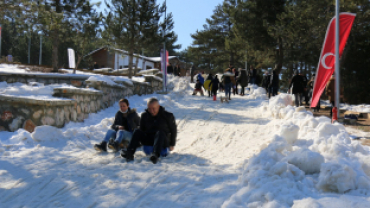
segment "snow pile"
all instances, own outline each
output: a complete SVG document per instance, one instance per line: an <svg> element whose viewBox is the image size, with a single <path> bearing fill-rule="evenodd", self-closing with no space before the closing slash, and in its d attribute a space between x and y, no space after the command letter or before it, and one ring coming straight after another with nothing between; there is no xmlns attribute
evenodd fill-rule
<svg viewBox="0 0 370 208"><path fill-rule="evenodd" d="M7 84L6 82L0 82L0 94L3 95L13 96L36 99L39 100L60 100L65 98L57 98L52 96L54 92L54 88L77 88L75 87L70 85L64 84L56 84L46 85L46 87L43 83L33 82L28 83L30 84L18 83L11 83Z"/></svg>
<svg viewBox="0 0 370 208"><path fill-rule="evenodd" d="M103 82L107 84L107 85L114 86L118 85L107 76L101 75L93 75L95 76L91 76L85 81L96 82Z"/></svg>
<svg viewBox="0 0 370 208"><path fill-rule="evenodd" d="M156 80L162 82L163 80L163 79L157 76L153 75L143 75L145 79L145 77L151 77ZM171 75L167 75L168 80L170 76L173 76Z"/></svg>
<svg viewBox="0 0 370 208"><path fill-rule="evenodd" d="M249 84L247 88L246 89L246 93L250 94L246 97L249 99L266 100L268 98L265 89L257 86L258 85Z"/></svg>
<svg viewBox="0 0 370 208"><path fill-rule="evenodd" d="M52 141L56 141L64 138L63 134L61 130L55 127L51 126L38 126L34 129L36 130L31 134L33 140L39 142Z"/></svg>
<svg viewBox="0 0 370 208"><path fill-rule="evenodd" d="M291 107L292 101L292 96L288 94L279 94L275 96L270 98L268 102L263 102L260 107L261 111L260 111L262 115L269 116L280 119L287 119L292 117L296 110L292 105Z"/></svg>
<svg viewBox="0 0 370 208"><path fill-rule="evenodd" d="M145 82L145 78L141 76L140 77L134 76L136 77L132 77L132 80L138 82Z"/></svg>
<svg viewBox="0 0 370 208"><path fill-rule="evenodd" d="M181 77L174 76L168 80L168 84L167 85L168 87L171 86L174 94L176 94L180 96L188 95L192 92L194 88L193 89L194 84L192 83L190 83L189 79Z"/></svg>
<svg viewBox="0 0 370 208"><path fill-rule="evenodd" d="M348 111L352 111L362 113L370 113L370 105L363 104L361 105L351 105L343 104L342 106L341 104L341 109L344 109Z"/></svg>
<svg viewBox="0 0 370 208"><path fill-rule="evenodd" d="M23 69L18 68L18 65L8 64L0 64L0 72L15 73L13 72L20 73L27 73L27 71Z"/></svg>
<svg viewBox="0 0 370 208"><path fill-rule="evenodd" d="M141 75L148 74L146 75L151 74L155 74L159 72L161 70L154 68L152 69L142 70L137 73L139 75Z"/></svg>
<svg viewBox="0 0 370 208"><path fill-rule="evenodd" d="M122 82L127 84L131 86L133 86L133 84L132 80L127 77L121 76L111 76L109 77L113 80L111 81L118 82Z"/></svg>
<svg viewBox="0 0 370 208"><path fill-rule="evenodd" d="M269 144L263 145L264 149L257 155L248 160L244 166L243 174L239 179L241 186L240 190L224 203L222 207L290 207L296 204L302 204L301 200L308 197L312 197L313 202L323 194L338 194L353 195L367 197L370 193L370 151L368 147L364 147L357 141L352 140L341 124L331 124L330 119L322 117L316 118L303 108L288 106L291 102L291 96L281 94L271 99L269 105L260 106L277 117L284 118L276 125L280 128ZM356 204L352 197L344 199L345 203Z"/></svg>

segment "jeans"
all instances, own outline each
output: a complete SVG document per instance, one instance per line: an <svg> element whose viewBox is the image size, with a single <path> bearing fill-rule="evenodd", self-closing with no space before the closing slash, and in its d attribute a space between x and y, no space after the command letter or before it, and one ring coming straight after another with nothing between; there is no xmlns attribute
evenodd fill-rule
<svg viewBox="0 0 370 208"><path fill-rule="evenodd" d="M250 79L250 83L253 84L255 84L255 77L251 77Z"/></svg>
<svg viewBox="0 0 370 208"><path fill-rule="evenodd" d="M296 107L299 107L302 103L302 98L301 93L296 93L295 95L294 93L295 99L295 103Z"/></svg>
<svg viewBox="0 0 370 208"><path fill-rule="evenodd" d="M132 133L125 130L118 130L118 132L114 131L116 130L109 129L107 132L105 137L103 141L108 142L112 139L113 140L114 138L114 141L120 144L123 140L130 142L130 141L132 137Z"/></svg>
<svg viewBox="0 0 370 208"><path fill-rule="evenodd" d="M229 96L230 98L231 92L232 83L226 83L224 87L225 87L225 97L228 97Z"/></svg>
<svg viewBox="0 0 370 208"><path fill-rule="evenodd" d="M134 133L130 142L127 149L131 154L134 154L136 150L140 145L140 144L148 146L153 146L153 153L159 156L163 148L169 147L168 146L167 136L165 132L158 130L158 131L154 133L148 134L138 129Z"/></svg>

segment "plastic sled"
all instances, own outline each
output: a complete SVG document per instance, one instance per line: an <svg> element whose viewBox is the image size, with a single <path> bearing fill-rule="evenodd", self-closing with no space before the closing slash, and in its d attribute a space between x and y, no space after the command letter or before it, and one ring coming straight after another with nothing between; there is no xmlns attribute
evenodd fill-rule
<svg viewBox="0 0 370 208"><path fill-rule="evenodd" d="M144 152L147 156L151 154L153 151L153 146L143 146L143 150ZM164 148L164 150L163 148L160 154L160 156L165 157L169 154L169 150L168 148Z"/></svg>

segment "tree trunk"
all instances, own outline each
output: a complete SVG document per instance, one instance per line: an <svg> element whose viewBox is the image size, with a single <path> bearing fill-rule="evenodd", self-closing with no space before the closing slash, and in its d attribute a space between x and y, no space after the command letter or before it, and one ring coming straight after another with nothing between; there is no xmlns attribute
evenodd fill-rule
<svg viewBox="0 0 370 208"><path fill-rule="evenodd" d="M76 71L82 59L82 55L76 55L78 56L76 65L73 71L73 74L76 74Z"/></svg>
<svg viewBox="0 0 370 208"><path fill-rule="evenodd" d="M129 73L128 75L131 80L133 74L133 72L132 74L133 60L133 50L130 50L129 53L129 64L128 73Z"/></svg>
<svg viewBox="0 0 370 208"><path fill-rule="evenodd" d="M278 62L276 72L278 74L280 74L281 70L282 70L283 62L284 55L283 50L284 50L283 47L282 39L283 38L279 37L279 43L278 58Z"/></svg>
<svg viewBox="0 0 370 208"><path fill-rule="evenodd" d="M136 75L137 67L138 69L139 56L138 57L137 55L136 60L135 66L134 75Z"/></svg>
<svg viewBox="0 0 370 208"><path fill-rule="evenodd" d="M56 29L54 29L52 37L53 37L52 40L52 62L53 72L58 72L58 47L59 43L58 34L58 30Z"/></svg>

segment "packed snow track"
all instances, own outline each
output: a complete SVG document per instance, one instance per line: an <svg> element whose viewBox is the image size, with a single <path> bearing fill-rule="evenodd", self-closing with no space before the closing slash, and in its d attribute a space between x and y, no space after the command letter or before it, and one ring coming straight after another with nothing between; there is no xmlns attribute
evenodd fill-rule
<svg viewBox="0 0 370 208"><path fill-rule="evenodd" d="M82 123L70 123L62 129L46 126L39 127L31 134L23 130L15 132L0 132L0 207L264 207L306 207L311 204L326 207L333 198L362 207L370 201L368 196L370 184L361 186L361 191L351 193L343 186L342 190L325 192L316 184L323 183L318 173L314 170L281 165L277 167L274 166L288 160L290 164L295 164L284 157L301 147L309 147L312 151L321 152L321 146L311 147L315 143L310 141L293 126L305 125L303 116L301 121L297 121L298 117L293 118L284 126L290 111L288 107L282 105L279 112L269 104L260 88L247 96L233 96L229 104L212 101L209 97L191 96L191 86L186 80L176 79L174 91L167 95L155 95L166 109L175 115L178 127L177 144L174 151L166 158L161 158L158 164L153 165L141 150L136 153L134 162L128 163L116 152L98 153L93 149L93 145L100 142L112 123L118 104L91 116ZM143 112L146 106L146 100L153 95L129 97L130 107L137 108L138 112ZM367 183L370 167L365 164L362 183ZM287 130L299 135L300 142L286 135ZM358 146L358 150L368 158L369 150ZM297 188L297 193L286 192L285 185L294 192ZM264 188L257 181L264 182L270 186ZM317 161L321 162L321 155L317 152ZM326 163L330 157L322 153ZM302 171L313 171L310 176ZM304 128L307 134L311 133L308 128ZM280 191L285 198L275 193ZM272 156L280 152L282 156ZM359 174L358 170L354 169L355 174ZM274 164L266 163L274 160ZM256 189L253 194L250 189ZM293 174L286 174L290 170Z"/></svg>

